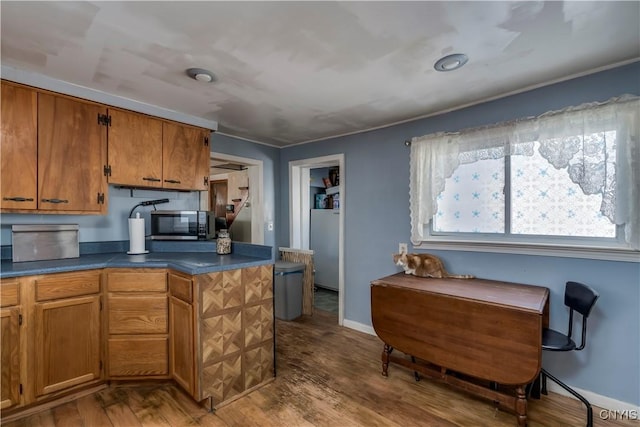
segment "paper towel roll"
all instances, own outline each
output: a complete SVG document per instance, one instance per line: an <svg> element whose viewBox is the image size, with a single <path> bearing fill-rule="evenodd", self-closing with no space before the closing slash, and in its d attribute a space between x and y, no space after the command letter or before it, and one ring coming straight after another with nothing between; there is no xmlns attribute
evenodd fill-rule
<svg viewBox="0 0 640 427"><path fill-rule="evenodd" d="M144 218L140 218L140 214L136 213L136 218L129 218L129 228L130 250L127 252L130 254L139 254L146 253L145 248L145 227Z"/></svg>

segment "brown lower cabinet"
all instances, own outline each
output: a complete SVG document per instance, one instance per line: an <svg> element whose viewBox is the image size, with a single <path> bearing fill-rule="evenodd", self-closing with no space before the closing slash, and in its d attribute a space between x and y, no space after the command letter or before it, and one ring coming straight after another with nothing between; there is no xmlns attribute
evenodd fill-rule
<svg viewBox="0 0 640 427"><path fill-rule="evenodd" d="M167 272L163 269L107 269L105 273L107 292L107 329L108 333L107 344L107 377L113 379L156 378L169 378L168 359L169 326L167 296Z"/></svg>
<svg viewBox="0 0 640 427"><path fill-rule="evenodd" d="M101 293L100 271L55 274L35 277L32 282L35 293L32 315L31 337L33 350L31 364L35 378L35 386L32 391L36 399L77 386L87 384L102 379ZM27 381L28 386L34 382ZM25 285L32 286L28 281Z"/></svg>
<svg viewBox="0 0 640 427"><path fill-rule="evenodd" d="M102 383L106 380L173 379L197 401L218 407L274 379L273 265L258 266L192 276L163 269L107 269L34 276L0 280L1 357L2 383L0 401L3 420L25 409Z"/></svg>
<svg viewBox="0 0 640 427"><path fill-rule="evenodd" d="M101 270L33 276L0 280L0 315L2 322L1 374L2 382L0 404L3 415L17 411L22 407L57 398L73 391L103 382L102 357L103 343L101 305L102 297Z"/></svg>
<svg viewBox="0 0 640 427"><path fill-rule="evenodd" d="M0 410L8 409L21 403L20 382L20 371L21 365L20 361L21 341L22 336L21 331L21 323L22 316L20 302L20 284L18 280L14 279L4 280L0 283L1 306L0 311L0 356L1 382L0 393L1 397L0 402Z"/></svg>

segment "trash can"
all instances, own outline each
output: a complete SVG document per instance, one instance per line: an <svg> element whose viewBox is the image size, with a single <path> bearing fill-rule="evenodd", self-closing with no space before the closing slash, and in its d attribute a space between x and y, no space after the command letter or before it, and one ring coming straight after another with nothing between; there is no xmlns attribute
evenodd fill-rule
<svg viewBox="0 0 640 427"><path fill-rule="evenodd" d="M303 286L302 281L305 264L282 261L276 261L274 273L275 274L274 287L274 309L276 318L284 320L292 320L302 315L302 294Z"/></svg>

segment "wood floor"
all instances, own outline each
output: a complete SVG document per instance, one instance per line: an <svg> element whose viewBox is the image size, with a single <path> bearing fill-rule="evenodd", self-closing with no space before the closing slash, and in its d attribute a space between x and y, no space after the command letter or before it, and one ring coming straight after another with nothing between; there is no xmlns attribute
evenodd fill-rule
<svg viewBox="0 0 640 427"><path fill-rule="evenodd" d="M337 316L317 310L313 317L305 317L291 322L277 321L277 377L275 381L262 388L211 413L197 404L171 383L111 386L96 393L6 424L7 427L50 426L105 426L122 427L145 426L281 427L286 426L368 427L381 426L403 427L418 426L516 426L515 417L510 413L496 410L491 402L473 397L425 379L417 383L410 371L391 365L388 378L381 377L380 354L382 347L379 338L337 326ZM551 393L538 401L531 401L529 405L529 426L585 426L585 415L579 401ZM594 426L638 426L637 422L604 421L599 418L600 409L594 407Z"/></svg>

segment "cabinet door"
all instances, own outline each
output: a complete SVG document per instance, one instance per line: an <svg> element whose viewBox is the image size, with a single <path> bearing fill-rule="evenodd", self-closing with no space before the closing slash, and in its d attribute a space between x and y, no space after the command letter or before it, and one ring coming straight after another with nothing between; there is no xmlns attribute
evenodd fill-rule
<svg viewBox="0 0 640 427"><path fill-rule="evenodd" d="M1 131L0 144L0 157L1 161L0 178L0 209L36 209L37 205L37 95L35 91L25 88L15 86L2 82L1 88L2 110L0 117L0 127Z"/></svg>
<svg viewBox="0 0 640 427"><path fill-rule="evenodd" d="M170 321L170 373L173 379L190 394L194 396L194 386L195 364L194 359L195 355L193 329L193 309L192 305L172 296L170 299L169 311Z"/></svg>
<svg viewBox="0 0 640 427"><path fill-rule="evenodd" d="M108 163L111 168L111 174L108 179L110 183L126 185L152 187L162 187L162 121L142 114L110 109L111 125L108 130Z"/></svg>
<svg viewBox="0 0 640 427"><path fill-rule="evenodd" d="M209 166L210 162L209 133L201 129L175 123L163 122L163 187L168 188L198 190L208 190Z"/></svg>
<svg viewBox="0 0 640 427"><path fill-rule="evenodd" d="M100 295L60 300L35 304L35 363L36 396L40 396L92 381L101 378L100 344L101 340L100 315Z"/></svg>
<svg viewBox="0 0 640 427"><path fill-rule="evenodd" d="M20 365L19 358L20 329L19 323L20 309L17 307L0 310L1 331L0 329L1 345L0 351L1 357L0 361L1 377L0 402L0 409L5 409L13 406L19 403L20 398L19 385L20 387L19 374Z"/></svg>
<svg viewBox="0 0 640 427"><path fill-rule="evenodd" d="M38 93L38 206L39 210L62 211L78 211L96 213L106 213L106 178L103 173L106 164L106 145L107 127L98 123L98 115L106 115L106 107L50 94Z"/></svg>

